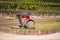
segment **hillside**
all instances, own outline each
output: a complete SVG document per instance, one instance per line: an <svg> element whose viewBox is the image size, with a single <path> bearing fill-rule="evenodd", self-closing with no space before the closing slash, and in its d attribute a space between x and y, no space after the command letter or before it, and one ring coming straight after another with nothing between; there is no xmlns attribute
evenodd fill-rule
<svg viewBox="0 0 60 40"><path fill-rule="evenodd" d="M41 11L54 12L60 12L60 0L0 0L0 9L2 9L9 10L7 9L12 10L34 10Z"/></svg>

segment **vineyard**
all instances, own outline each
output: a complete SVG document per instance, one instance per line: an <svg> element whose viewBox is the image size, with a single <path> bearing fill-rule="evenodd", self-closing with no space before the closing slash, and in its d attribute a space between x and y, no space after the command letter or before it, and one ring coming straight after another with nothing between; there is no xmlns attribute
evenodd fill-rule
<svg viewBox="0 0 60 40"><path fill-rule="evenodd" d="M54 12L60 12L60 0L0 0L0 9L3 10L34 10L41 11Z"/></svg>

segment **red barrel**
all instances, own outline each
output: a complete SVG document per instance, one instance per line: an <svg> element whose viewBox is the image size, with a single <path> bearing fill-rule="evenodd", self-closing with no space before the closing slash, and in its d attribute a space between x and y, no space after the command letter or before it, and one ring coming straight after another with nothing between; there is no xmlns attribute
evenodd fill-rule
<svg viewBox="0 0 60 40"><path fill-rule="evenodd" d="M30 16L28 15L23 15L20 17L25 18L30 18Z"/></svg>

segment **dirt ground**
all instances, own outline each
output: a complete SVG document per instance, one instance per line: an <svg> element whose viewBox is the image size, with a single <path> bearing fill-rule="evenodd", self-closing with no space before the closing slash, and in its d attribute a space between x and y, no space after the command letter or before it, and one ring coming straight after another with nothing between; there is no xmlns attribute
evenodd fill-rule
<svg viewBox="0 0 60 40"><path fill-rule="evenodd" d="M11 26L20 25L19 21L17 19L13 20L8 19L10 20L6 19L0 19L0 26L4 26L9 25ZM49 21L59 21L60 19L60 17L56 18L57 17L52 18L54 17L50 18L34 18L32 19L36 22L40 22Z"/></svg>
<svg viewBox="0 0 60 40"><path fill-rule="evenodd" d="M0 32L0 40L60 40L60 33L57 33L45 35L21 35L11 34Z"/></svg>

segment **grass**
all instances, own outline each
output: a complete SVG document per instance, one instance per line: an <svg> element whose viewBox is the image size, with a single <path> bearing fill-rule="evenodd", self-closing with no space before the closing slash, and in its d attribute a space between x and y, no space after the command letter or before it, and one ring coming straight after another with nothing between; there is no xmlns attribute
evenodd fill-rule
<svg viewBox="0 0 60 40"><path fill-rule="evenodd" d="M60 29L60 22L54 21L52 22L43 22L35 23L35 26L36 30L55 30ZM5 29L16 30L24 30L22 29L27 30L25 28L21 29L22 28L12 28L11 26L2 27ZM33 30L31 29L30 29L28 30Z"/></svg>
<svg viewBox="0 0 60 40"><path fill-rule="evenodd" d="M60 29L60 22L59 22L53 21L55 22L44 22L36 23L35 25L36 27L35 26L36 29L45 30L53 30Z"/></svg>

